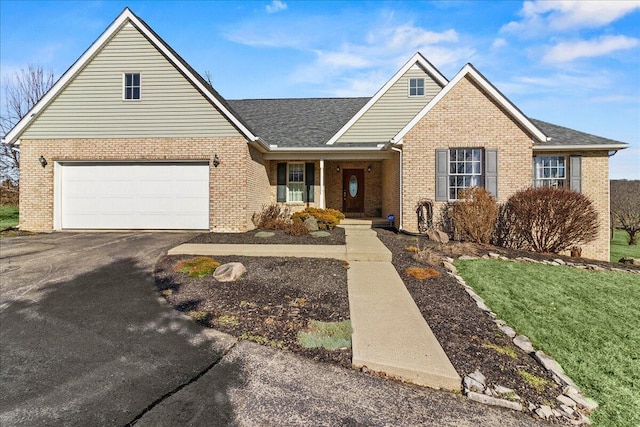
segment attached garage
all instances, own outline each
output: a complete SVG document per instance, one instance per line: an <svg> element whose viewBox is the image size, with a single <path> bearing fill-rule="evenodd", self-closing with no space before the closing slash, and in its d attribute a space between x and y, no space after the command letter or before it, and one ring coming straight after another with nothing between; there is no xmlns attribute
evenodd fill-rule
<svg viewBox="0 0 640 427"><path fill-rule="evenodd" d="M160 163L63 162L55 164L55 198L54 215L55 229L162 229L181 230L188 229L209 230L209 167L207 163Z"/></svg>

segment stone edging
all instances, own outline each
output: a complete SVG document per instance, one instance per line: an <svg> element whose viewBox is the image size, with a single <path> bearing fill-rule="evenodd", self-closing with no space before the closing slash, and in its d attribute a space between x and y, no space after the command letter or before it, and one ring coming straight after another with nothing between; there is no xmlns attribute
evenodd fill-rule
<svg viewBox="0 0 640 427"><path fill-rule="evenodd" d="M598 406L597 402L584 396L579 388L565 372L558 362L540 350L536 351L528 337L516 334L515 330L501 320L497 316L464 280L457 272L457 268L453 265L454 259L447 257L443 257L442 265L463 287L479 308L489 316L503 333L511 339L515 345L531 356L543 367L549 371L556 382L563 387L563 393L556 397L559 403L559 409L553 409L549 406L529 403L527 409L546 421L552 417L565 419L575 425L591 424L587 415L594 411ZM519 398L513 390L498 385L492 389L486 386L485 376L478 370L464 378L463 382L464 394L471 400L486 404L504 407L519 411L524 410ZM602 271L606 270L597 265L568 263L558 259L551 261L538 261L528 258L522 257L511 259L495 253L490 253L482 258L545 264L558 266L564 265L576 268ZM458 260L475 260L481 258L463 255ZM631 271L635 273L640 273L639 271L610 268L614 271Z"/></svg>

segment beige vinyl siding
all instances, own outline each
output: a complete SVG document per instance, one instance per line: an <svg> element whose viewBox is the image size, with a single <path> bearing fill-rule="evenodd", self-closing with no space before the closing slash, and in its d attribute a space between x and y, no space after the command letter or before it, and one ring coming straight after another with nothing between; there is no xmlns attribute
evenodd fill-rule
<svg viewBox="0 0 640 427"><path fill-rule="evenodd" d="M23 139L66 138L185 137L236 136L240 134L229 122L132 24L126 24L85 67L35 120L22 135ZM123 100L123 73L141 73L141 100Z"/></svg>
<svg viewBox="0 0 640 427"><path fill-rule="evenodd" d="M395 135L441 90L441 86L421 67L416 64L405 73L375 104L338 139L335 143L346 143L367 142L386 143ZM409 82L410 78L425 78L425 96L409 97Z"/></svg>

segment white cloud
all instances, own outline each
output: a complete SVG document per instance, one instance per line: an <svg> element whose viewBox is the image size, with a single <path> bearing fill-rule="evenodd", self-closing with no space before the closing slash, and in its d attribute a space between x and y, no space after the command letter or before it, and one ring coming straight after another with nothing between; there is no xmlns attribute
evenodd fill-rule
<svg viewBox="0 0 640 427"><path fill-rule="evenodd" d="M608 1L583 1L567 0L551 1L534 0L524 2L523 6L519 13L523 19L519 21L513 21L503 26L502 31L518 34L529 35L534 35L551 31L562 31L570 29L589 28L596 28L605 26L640 8L640 1L636 0Z"/></svg>
<svg viewBox="0 0 640 427"><path fill-rule="evenodd" d="M629 49L637 46L640 42L638 39L621 35L616 36L605 36L592 40L582 40L561 42L549 49L543 57L543 61L549 63L564 63L572 61L576 59L603 56L616 51Z"/></svg>
<svg viewBox="0 0 640 427"><path fill-rule="evenodd" d="M495 49L499 49L503 47L507 46L508 42L503 38L496 38L493 42L491 48L495 50Z"/></svg>
<svg viewBox="0 0 640 427"><path fill-rule="evenodd" d="M280 0L273 0L270 4L265 7L266 12L269 13L276 13L287 9L287 4Z"/></svg>

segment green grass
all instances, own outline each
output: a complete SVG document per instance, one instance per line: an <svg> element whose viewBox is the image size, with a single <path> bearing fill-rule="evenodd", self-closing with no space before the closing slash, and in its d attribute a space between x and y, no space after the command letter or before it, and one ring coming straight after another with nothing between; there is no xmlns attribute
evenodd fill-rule
<svg viewBox="0 0 640 427"><path fill-rule="evenodd" d="M628 234L624 230L616 229L614 233L614 237L610 244L610 262L618 262L621 258L626 257L640 258L640 245L628 245Z"/></svg>
<svg viewBox="0 0 640 427"><path fill-rule="evenodd" d="M631 273L586 271L572 268L487 260L456 262L459 273L500 317L521 333L529 337L535 345L556 359L587 396L596 400L600 406L591 418L594 424L600 426L640 426L640 276Z"/></svg>
<svg viewBox="0 0 640 427"><path fill-rule="evenodd" d="M343 348L351 348L351 338L352 330L350 321L336 322L324 322L311 320L306 331L300 331L297 336L297 340L300 345L305 348L324 348L328 350L335 350Z"/></svg>
<svg viewBox="0 0 640 427"><path fill-rule="evenodd" d="M0 206L0 230L4 230L8 228L15 227L19 224L19 214L17 206Z"/></svg>

